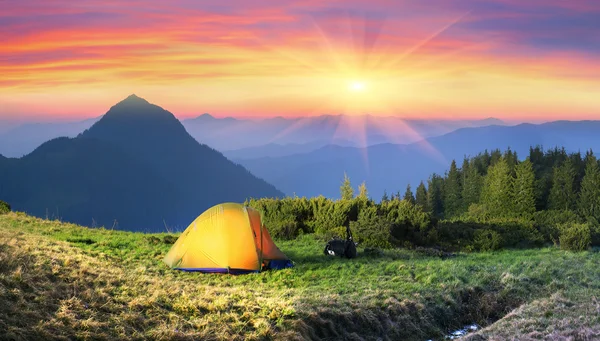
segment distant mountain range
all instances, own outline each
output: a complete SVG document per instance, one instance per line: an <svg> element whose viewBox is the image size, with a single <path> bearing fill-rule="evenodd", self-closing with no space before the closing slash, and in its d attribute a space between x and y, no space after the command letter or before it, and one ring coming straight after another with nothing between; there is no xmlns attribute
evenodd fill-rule
<svg viewBox="0 0 600 341"><path fill-rule="evenodd" d="M164 231L166 226L178 228L186 227L194 218L212 205L229 201L241 202L250 197L280 197L284 194L268 183L254 176L241 166L233 163L212 148L199 143L187 133L184 127L171 113L136 96L132 95L114 106L90 128L74 138L57 138L43 144L31 153L20 159L0 157L0 198L10 203L15 209L39 216L55 217L87 226L95 225L132 230Z"/></svg>
<svg viewBox="0 0 600 341"><path fill-rule="evenodd" d="M185 128L196 140L220 151L230 158L244 159L271 156L282 156L311 151L330 144L346 146L361 147L384 143L406 144L416 142L424 138L442 135L460 128L485 126L493 124L504 125L502 121L492 118L481 120L406 120L396 117L328 115L304 118L288 118L278 117L262 119L215 118L207 113L196 118L181 121ZM29 153L46 141L59 137L74 137L97 122L101 117L76 122L30 123L11 128L0 132L0 154L10 157L20 157Z"/></svg>
<svg viewBox="0 0 600 341"><path fill-rule="evenodd" d="M308 151L332 144L356 147L363 147L383 143L403 144L416 142L425 138L442 135L460 128L486 126L494 124L503 125L503 121L493 118L482 120L411 120L390 116L365 116L329 115L301 118L289 118L277 117L258 120L227 118L216 118L206 113L196 118L182 121L188 132L198 140L222 151L227 155L246 158L266 156L277 156L283 152L277 146L300 148Z"/></svg>
<svg viewBox="0 0 600 341"><path fill-rule="evenodd" d="M267 157L237 160L254 174L268 181L289 195L310 196L323 195L334 198L339 197L339 188L345 172L355 186L365 180L370 194L375 199L381 198L383 192L394 193L398 191L402 193L409 183L415 188L421 180L426 180L431 173L443 174L448 168L452 159L456 159L460 165L464 156L473 156L485 150L512 148L522 159L528 155L530 146L540 145L547 149L555 147L564 147L569 151L600 150L600 121L558 121L538 125L530 124L522 124L515 126L490 126L474 128L462 128L450 133L411 144L381 144L364 148L329 146L310 152L279 157Z"/></svg>
<svg viewBox="0 0 600 341"><path fill-rule="evenodd" d="M9 157L20 157L26 155L45 142L58 137L75 137L80 133L91 126L101 118L97 117L95 118L73 122L41 123L28 123L17 126L0 133L0 154Z"/></svg>

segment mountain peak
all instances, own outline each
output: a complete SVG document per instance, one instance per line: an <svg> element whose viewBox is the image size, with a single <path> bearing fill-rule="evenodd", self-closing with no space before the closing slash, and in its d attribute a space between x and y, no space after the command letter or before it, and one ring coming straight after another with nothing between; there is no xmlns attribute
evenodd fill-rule
<svg viewBox="0 0 600 341"><path fill-rule="evenodd" d="M198 122L210 122L218 120L215 117L208 113L203 113L205 114L200 115L192 119Z"/></svg>
<svg viewBox="0 0 600 341"><path fill-rule="evenodd" d="M480 122L491 123L499 124L503 124L505 123L501 120L497 118L493 117L487 117L489 118L481 119Z"/></svg>
<svg viewBox="0 0 600 341"><path fill-rule="evenodd" d="M91 137L131 143L133 139L148 141L159 139L179 138L187 135L185 129L173 114L159 106L150 103L144 99L132 94L125 99L111 107L107 113L87 131L83 135L87 137Z"/></svg>
<svg viewBox="0 0 600 341"><path fill-rule="evenodd" d="M126 98L118 103L117 104L117 105L124 104L132 105L133 104L150 104L148 101L134 94L131 94Z"/></svg>

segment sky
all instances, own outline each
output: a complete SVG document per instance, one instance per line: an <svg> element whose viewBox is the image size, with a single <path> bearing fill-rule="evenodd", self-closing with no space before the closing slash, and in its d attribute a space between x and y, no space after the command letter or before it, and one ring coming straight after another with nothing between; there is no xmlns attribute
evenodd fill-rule
<svg viewBox="0 0 600 341"><path fill-rule="evenodd" d="M327 114L359 115L364 114L439 119L495 117L508 120L600 119L600 1L594 0L415 0L321 1L311 0L149 1L81 0L0 0L0 120L70 120L100 116L116 103L133 93L184 118L209 113L215 116L261 117L270 116L309 116Z"/></svg>

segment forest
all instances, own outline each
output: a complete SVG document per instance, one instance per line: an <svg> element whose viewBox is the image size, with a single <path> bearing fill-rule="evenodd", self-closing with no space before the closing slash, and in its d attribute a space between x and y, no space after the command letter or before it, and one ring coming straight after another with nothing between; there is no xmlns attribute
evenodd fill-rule
<svg viewBox="0 0 600 341"><path fill-rule="evenodd" d="M345 237L346 226L350 226L354 239L360 246L369 248L422 247L433 248L443 251L490 251L505 248L523 248L556 245L566 250L581 251L600 244L600 163L592 151L571 153L559 148L544 150L541 146L531 147L528 156L521 160L511 149L487 151L473 157L465 157L460 168L454 159L445 175L433 174L426 180L421 182L414 193L409 185L403 193L385 194L378 202L369 196L366 184L362 183L355 192L349 178L345 175L340 188L340 199L332 200L322 196L313 198L291 197L280 199L265 198L247 200L246 204L259 210L270 231L278 239L292 239L302 234L311 234L324 239ZM411 160L406 160L409 168Z"/></svg>

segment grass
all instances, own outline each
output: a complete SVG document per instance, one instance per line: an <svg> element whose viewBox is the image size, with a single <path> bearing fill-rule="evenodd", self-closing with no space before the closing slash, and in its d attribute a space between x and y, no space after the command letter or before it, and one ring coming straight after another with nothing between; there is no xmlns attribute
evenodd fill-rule
<svg viewBox="0 0 600 341"><path fill-rule="evenodd" d="M20 213L10 213L0 216L0 339L118 339L231 340L370 339L411 340L442 339L447 332L472 322L490 326L469 337L474 340L503 340L519 334L518 339L547 337L552 338L592 339L600 334L599 306L600 288L600 252L571 253L554 248L462 254L442 259L426 251L392 250L370 256L359 250L359 258L352 260L326 257L322 253L323 243L305 235L293 241L277 241L278 246L297 264L295 268L238 276L190 273L169 270L161 260L177 237L171 234L147 234L88 228L35 218Z"/></svg>

